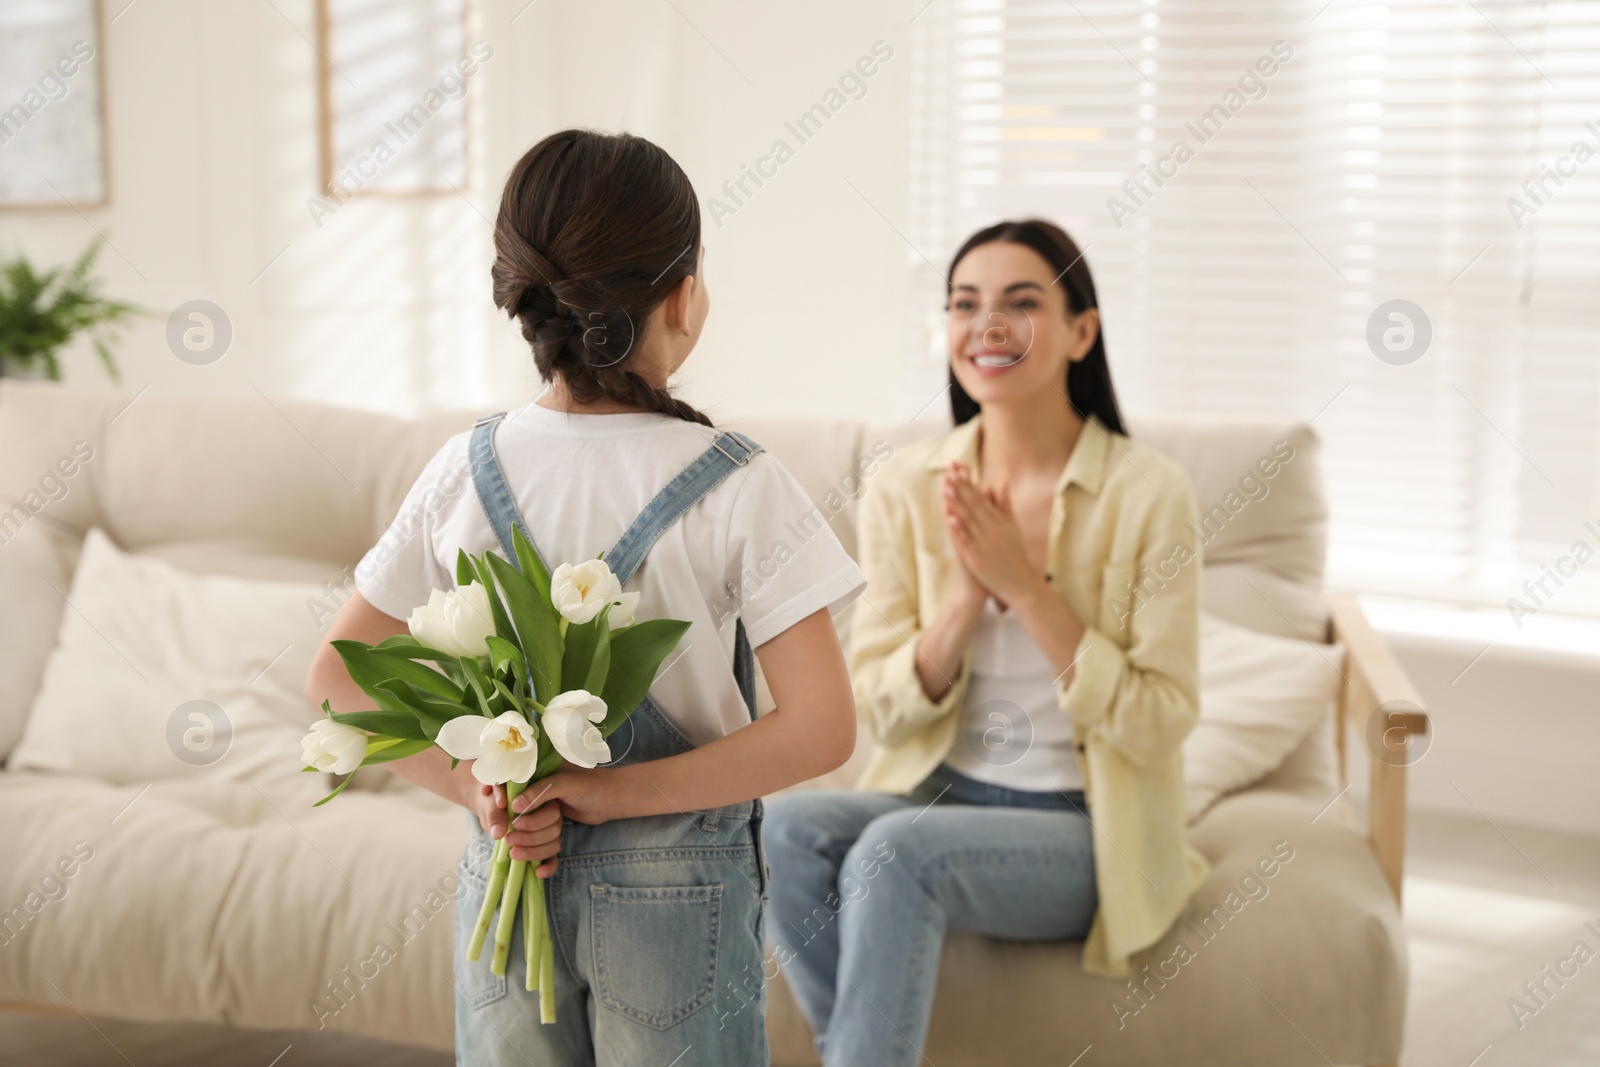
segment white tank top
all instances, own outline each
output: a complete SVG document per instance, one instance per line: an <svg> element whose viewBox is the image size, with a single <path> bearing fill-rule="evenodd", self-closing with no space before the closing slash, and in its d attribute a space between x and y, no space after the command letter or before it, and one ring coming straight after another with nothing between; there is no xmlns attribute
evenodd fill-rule
<svg viewBox="0 0 1600 1067"><path fill-rule="evenodd" d="M1072 721L1059 706L1054 681L1055 671L1014 610L999 611L991 597L973 631L969 680L960 713L955 742L945 762L963 775L1011 789L1029 791L1082 790L1084 783L1074 749Z"/></svg>

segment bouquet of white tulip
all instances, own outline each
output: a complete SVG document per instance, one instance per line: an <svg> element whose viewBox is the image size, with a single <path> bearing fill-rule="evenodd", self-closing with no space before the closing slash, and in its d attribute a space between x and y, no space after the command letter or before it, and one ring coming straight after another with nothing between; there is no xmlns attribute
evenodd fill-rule
<svg viewBox="0 0 1600 1067"><path fill-rule="evenodd" d="M601 558L548 571L519 529L512 536L520 570L492 551L476 557L458 553L456 590L438 590L408 619L409 636L397 635L375 645L345 639L332 642L359 688L377 704L377 710L338 713L323 702L326 718L314 724L302 744L307 769L350 776L356 768L414 755L435 744L456 760L472 759L472 775L485 784L505 786L508 805L527 785L558 770L564 761L586 768L611 759L606 739L644 699L659 667L691 624L676 619L633 621L639 593L622 593L619 581ZM553 944L547 926L543 884L530 863L512 860L504 837L496 845L486 896L466 958L477 961L492 924L496 935L490 969L503 976L520 901L522 908L528 991L539 990L542 1022L554 1022ZM347 777L319 805L337 796L352 780Z"/></svg>

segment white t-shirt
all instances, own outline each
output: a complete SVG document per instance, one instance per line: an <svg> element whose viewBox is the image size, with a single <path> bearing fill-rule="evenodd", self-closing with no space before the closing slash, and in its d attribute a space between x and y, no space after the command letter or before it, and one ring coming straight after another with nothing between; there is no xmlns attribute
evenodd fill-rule
<svg viewBox="0 0 1600 1067"><path fill-rule="evenodd" d="M624 588L641 592L636 619L667 617L692 623L663 665L649 693L668 718L695 744L705 744L750 722L732 670L736 618L742 617L753 649L822 607L837 614L865 588L866 578L843 548L797 480L767 451L735 470L663 532ZM711 444L714 430L661 413L569 414L529 403L502 418L495 432L496 452L517 505L542 557L551 569L607 552L658 492ZM423 470L389 529L357 565L354 584L379 611L403 620L437 588L453 589L457 550L502 552L473 485L468 458L470 430L450 438Z"/></svg>
<svg viewBox="0 0 1600 1067"><path fill-rule="evenodd" d="M999 611L991 597L973 631L969 681L963 699L956 739L945 762L966 776L1015 790L1042 792L1084 789L1084 783L1073 747L1074 735L1071 719L1060 708L1054 683L1055 671L1014 610Z"/></svg>

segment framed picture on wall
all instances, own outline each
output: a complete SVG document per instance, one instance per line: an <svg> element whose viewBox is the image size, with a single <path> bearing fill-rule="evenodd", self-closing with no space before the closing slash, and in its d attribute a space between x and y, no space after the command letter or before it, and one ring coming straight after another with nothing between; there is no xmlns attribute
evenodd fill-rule
<svg viewBox="0 0 1600 1067"><path fill-rule="evenodd" d="M493 52L484 42L467 43L468 14L465 0L317 0L320 76L322 188L325 195L342 200L359 195L446 195L465 187L468 179L468 99L481 66Z"/></svg>
<svg viewBox="0 0 1600 1067"><path fill-rule="evenodd" d="M0 4L0 207L19 208L102 206L108 200L104 118L103 61L101 49L101 6L98 0L6 0Z"/></svg>

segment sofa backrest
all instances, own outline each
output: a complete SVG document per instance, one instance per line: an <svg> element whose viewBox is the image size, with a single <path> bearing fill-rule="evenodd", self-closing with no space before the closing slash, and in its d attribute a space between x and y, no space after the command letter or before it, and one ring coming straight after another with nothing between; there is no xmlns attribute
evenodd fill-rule
<svg viewBox="0 0 1600 1067"><path fill-rule="evenodd" d="M149 553L191 571L283 580L340 581L386 528L422 467L447 437L470 426L479 413L451 413L416 422L365 412L270 398L259 392L235 395L111 391L0 379L0 591L16 609L6 626L55 634L65 602L38 592L38 554L6 550L20 536L53 554L64 593L86 530L99 524L126 550ZM1264 631L1322 641L1325 624L1321 596L1327 522L1316 435L1306 424L1147 416L1130 419L1130 431L1182 463L1194 481L1205 539L1204 605L1216 615ZM871 426L852 420L735 417L727 422L765 445L809 491L848 550L855 550L855 508L872 485L873 457L947 428L936 423ZM29 706L34 692L27 684L12 687L0 700Z"/></svg>

